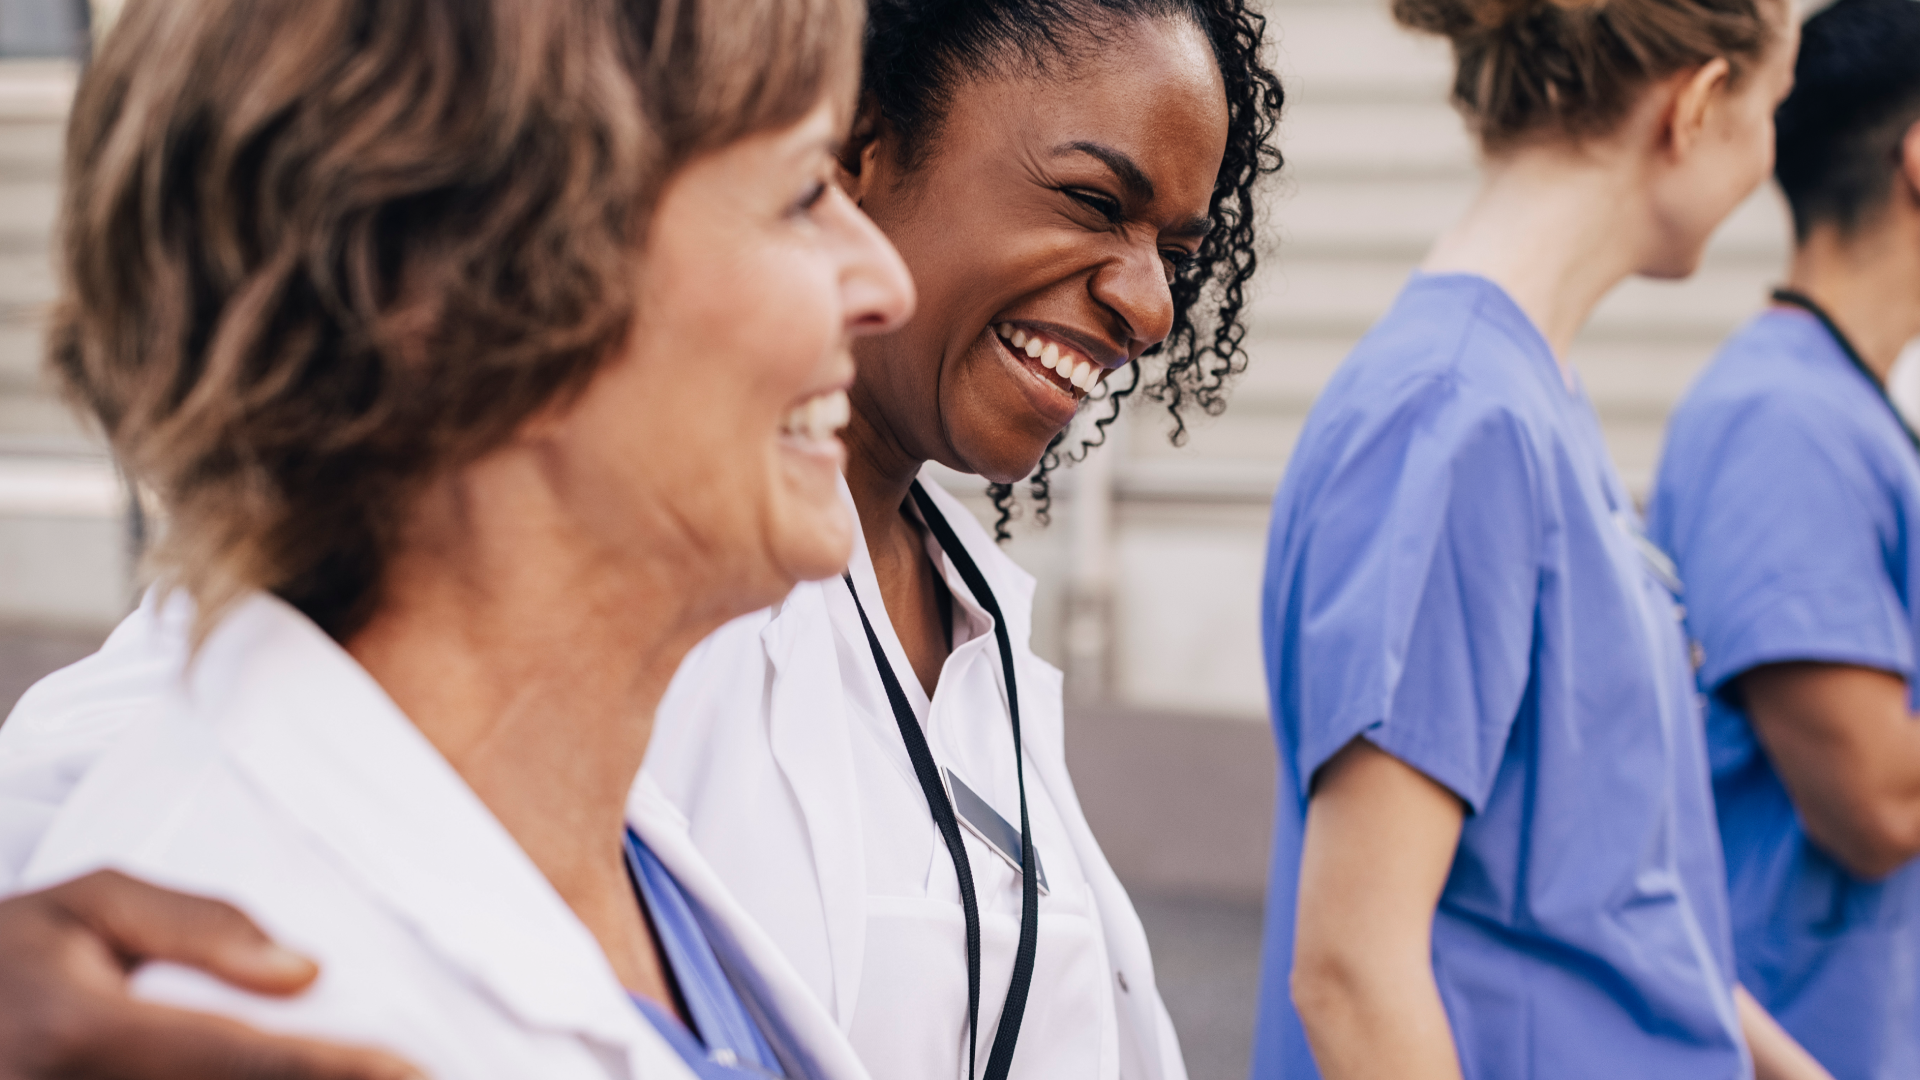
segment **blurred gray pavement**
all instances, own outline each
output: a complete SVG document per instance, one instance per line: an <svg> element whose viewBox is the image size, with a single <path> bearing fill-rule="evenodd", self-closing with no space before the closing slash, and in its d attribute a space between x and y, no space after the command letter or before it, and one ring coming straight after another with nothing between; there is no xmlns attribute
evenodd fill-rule
<svg viewBox="0 0 1920 1080"><path fill-rule="evenodd" d="M1261 947L1261 911L1258 905L1186 896L1165 896L1136 889L1131 893L1153 949L1158 984L1178 1032L1191 1080L1247 1080Z"/></svg>
<svg viewBox="0 0 1920 1080"><path fill-rule="evenodd" d="M106 630L46 627L27 623L0 622L0 719L10 712L20 695L37 680L52 671L72 663L94 651L106 637Z"/></svg>
<svg viewBox="0 0 1920 1080"><path fill-rule="evenodd" d="M1153 949L1158 984L1180 1037L1192 1080L1246 1080L1260 963L1261 927L1271 829L1276 752L1266 723L1107 707L1070 705L1066 717L1067 758L1087 819L1137 907Z"/></svg>

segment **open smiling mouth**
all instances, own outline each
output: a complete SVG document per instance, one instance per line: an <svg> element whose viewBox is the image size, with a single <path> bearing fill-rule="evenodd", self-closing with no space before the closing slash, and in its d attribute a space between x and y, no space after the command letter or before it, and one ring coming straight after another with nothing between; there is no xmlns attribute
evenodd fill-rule
<svg viewBox="0 0 1920 1080"><path fill-rule="evenodd" d="M807 398L791 407L783 419L780 429L780 436L801 448L819 452L838 449L837 433L846 426L850 418L850 403L846 391L838 388Z"/></svg>
<svg viewBox="0 0 1920 1080"><path fill-rule="evenodd" d="M1093 363L1071 346L1045 335L1001 322L994 327L995 334L1016 354L1024 354L1029 364L1040 369L1049 380L1078 399L1085 396L1104 374L1106 369Z"/></svg>

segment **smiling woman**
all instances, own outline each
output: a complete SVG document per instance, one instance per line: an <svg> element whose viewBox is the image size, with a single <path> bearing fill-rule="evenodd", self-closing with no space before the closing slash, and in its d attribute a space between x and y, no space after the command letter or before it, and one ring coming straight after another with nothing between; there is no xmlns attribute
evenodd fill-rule
<svg viewBox="0 0 1920 1080"><path fill-rule="evenodd" d="M156 590L105 650L35 688L0 735L8 853L2 874L45 886L111 867L227 898L322 962L326 976L294 1000L259 1000L177 967L148 966L132 982L138 996L393 1051L445 1077L865 1077L845 1038L689 844L683 820L638 775L659 697L686 649L722 623L846 564L854 525L838 493L852 339L900 326L913 295L898 256L834 181L853 96L861 19L857 0L133 0L79 89L68 137L61 299L51 332L53 368L168 512ZM57 1009L42 1009L5 1051L57 1075L143 1075L169 1068L119 1035L71 1039ZM32 762L90 760L79 786L32 773ZM280 990L313 980L312 964L283 956ZM99 736L81 753L69 742L78 715ZM139 670L137 701L104 688Z"/></svg>
<svg viewBox="0 0 1920 1080"><path fill-rule="evenodd" d="M428 943L501 960L471 981L533 1023L545 1008L591 1007L579 1029L632 1035L629 1011L602 1001L623 978L670 1040L679 1010L711 1049L745 1061L755 1045L688 992L673 927L717 926L719 960L787 1073L1004 1080L1185 1080L1139 919L1086 824L1065 767L1060 674L1030 651L1033 584L954 498L917 475L932 460L1009 485L1048 461L1085 400L1139 389L1174 410L1214 407L1240 356L1242 290L1253 269L1254 184L1277 166L1278 82L1259 60L1264 23L1243 0L886 0L871 7L864 88L853 106L829 46L851 43L842 0L390 0L200 0L258 31L205 51L251 58L341 49L342 75L275 96L246 80L162 79L201 114L256 123L253 140L165 137L202 128L142 123L141 95L96 91L96 118L183 155L211 145L212 178L180 164L152 175L200 178L160 202L174 217L132 239L187 244L173 272L146 282L108 247L72 240L80 300L69 307L61 360L134 463L176 506L169 558L214 630L192 668L182 613L137 613L100 656L44 683L7 725L35 826L85 773L32 871L46 881L111 845L79 826L157 802L109 804L113 783L146 784L139 756L55 730L114 687L114 721L159 717L133 747L156 749L178 725L180 677L249 671L247 648L289 640L328 662L388 730L398 705L545 874L551 894L500 868L536 921L486 923L503 893L490 878L411 916ZM314 742L270 757L267 782L211 789L220 798L313 791L309 762L362 771L375 808L410 804L377 780L411 752L334 744L335 724L284 724ZM407 1011L363 1006L343 1033L444 1055L446 1075L552 1075ZM696 918L676 923L670 894L637 920L629 884L659 884L642 856L620 876L614 816L642 748L647 766L628 813L696 896ZM325 840L344 822L397 874L457 857L344 806L303 804L287 815L230 813L232 827L306 816ZM275 929L305 929L298 888L264 847L237 894ZM379 124L321 122L372 99L409 137L295 153L315 133L357 137ZM153 984L267 1022L318 1015L251 1002L175 973ZM371 960L330 952L318 1000L354 1004ZM568 109L495 115L488 104L559 73ZM355 192L363 168L373 205L342 215L280 206L283 193ZM75 239L145 221L129 206L76 198ZM505 23L477 41L393 31L407 16L456 28L497 9ZM623 28L641 9L697 20L656 41ZM572 979L504 979L547 955L578 960ZM650 694L697 634L757 604L694 648L652 715ZM651 170L624 138L652 122L670 155ZM575 15L599 30L548 43L522 29ZM310 19L347 10L339 25L267 33L247 18ZM564 140L568 120L608 109L627 125ZM204 271L226 325L190 327ZM262 220L195 232L195 214L257 208ZM150 62L124 44L89 76L97 82ZM912 296L876 222L920 279L920 316L903 324ZM420 62L497 78L503 88L408 73ZM165 24L170 0L133 0L128 26ZM638 74L577 62L610 39ZM76 175L130 168L126 157L88 148ZM314 163L344 174L307 184L268 183ZM356 83L391 66L392 99ZM689 34L715 64L689 65L678 49ZM471 1001L470 1031L508 1030ZM81 148L121 145L82 121ZM305 685L268 679L249 690L285 696ZM846 420L844 483L830 431ZM759 120L709 116L716 100ZM488 200L492 175L521 197Z"/></svg>
<svg viewBox="0 0 1920 1080"><path fill-rule="evenodd" d="M962 451L925 456L990 479L1002 537L1014 511L1014 483L1026 477L1040 518L1046 519L1052 469L1089 451L1135 392L1162 404L1173 420L1172 439L1183 442L1187 411L1220 412L1230 378L1243 368L1245 290L1256 268L1256 187L1281 164L1273 138L1283 101L1279 82L1261 61L1265 21L1245 0L1015 0L968 4L881 1L873 4L865 67L865 121L855 134L887 152L874 163L914 179L894 195L967 194L968 205L927 217L956 227L946 239L961 251L911 253L908 240L890 228L925 292L938 262L962 251L981 251L982 227L1007 236L1038 214L1051 214L1085 233L1130 236L1142 253L1157 252L1165 287L1156 312L1136 313L1142 324L1119 330L1084 327L1096 339L1082 355L1104 389L1096 436L1075 450L1065 447L1064 423L1048 425L1039 447L1006 447L1000 461L965 462ZM1071 252L1057 235L1047 266L950 268L944 277L979 282L970 268L992 274L1015 269L1028 290L1050 271L1059 280L1081 277L1110 255L1083 242ZM1186 167L1203 172L1210 161L1213 174L1186 177L1201 190L1159 191L1176 178L1151 174ZM1006 181L1016 171L1027 184L1021 201L992 202L1015 193L970 179ZM1033 125L1045 116L1055 143ZM869 199L862 204L881 218L888 213ZM909 333L932 333L925 317Z"/></svg>
<svg viewBox="0 0 1920 1080"><path fill-rule="evenodd" d="M1061 447L1062 434L1095 394L1112 410L1137 385L1175 409L1213 403L1240 357L1240 290L1252 268L1252 184L1278 162L1270 142L1281 94L1259 57L1262 21L1236 0L884 0L871 6L863 96L842 158L844 187L898 247L918 285L918 313L900 330L855 341L846 481L861 527L845 578L800 586L773 609L733 622L693 652L666 697L648 771L687 815L696 841L740 900L768 926L876 1076L1181 1080L1185 1072L1136 913L1085 822L1064 763L1061 675L1029 649L1034 584L957 501L920 473L929 460L989 479L1004 497Z"/></svg>

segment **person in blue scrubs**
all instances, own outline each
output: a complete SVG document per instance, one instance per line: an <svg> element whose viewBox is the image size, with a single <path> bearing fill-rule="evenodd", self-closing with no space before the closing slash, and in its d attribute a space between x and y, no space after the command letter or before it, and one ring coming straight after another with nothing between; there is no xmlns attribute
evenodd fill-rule
<svg viewBox="0 0 1920 1080"><path fill-rule="evenodd" d="M1642 537L1633 501L1609 460L1596 415L1567 356L1576 333L1605 294L1628 276L1685 277L1718 223L1768 175L1773 112L1790 87L1796 31L1784 4L1617 0L1598 10L1466 0L1398 0L1400 22L1451 37L1459 67L1454 98L1486 151L1483 188L1316 402L1276 499L1264 592L1265 648L1281 765L1254 1077L1441 1077L1480 1080L1732 1080L1826 1075L1735 986L1726 893L1698 711L1671 568ZM1633 69L1625 56L1664 57L1656 71ZM1570 59L1560 66L1533 62L1543 49Z"/></svg>
<svg viewBox="0 0 1920 1080"><path fill-rule="evenodd" d="M1709 707L1707 726L1741 982L1840 1080L1887 1080L1920 1076L1920 756L1920 733L1912 693L1920 625L1920 449L1881 388L1904 343L1920 333L1920 4L1910 0L1841 0L1806 23L1794 91L1779 111L1776 175L1791 204L1798 241L1787 290L1723 348L1673 417L1649 514L1651 535L1677 562Z"/></svg>

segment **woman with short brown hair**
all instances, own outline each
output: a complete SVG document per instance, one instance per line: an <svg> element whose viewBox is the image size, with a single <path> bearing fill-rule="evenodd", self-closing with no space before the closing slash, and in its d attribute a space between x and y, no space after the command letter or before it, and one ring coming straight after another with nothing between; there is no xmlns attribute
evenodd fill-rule
<svg viewBox="0 0 1920 1080"><path fill-rule="evenodd" d="M686 649L721 623L845 565L853 525L837 492L851 337L897 327L913 302L899 257L832 181L856 77L861 11L852 0L135 0L81 85L71 132L55 367L168 515L155 567L192 601L196 654L163 711L116 742L65 804L26 873L37 884L108 866L236 902L276 935L321 959L326 975L299 999L262 1003L179 968L144 968L134 983L147 996L247 1018L265 1027L379 1045L446 1076L863 1075L842 1035L693 849L682 820L638 774L659 696Z"/></svg>

